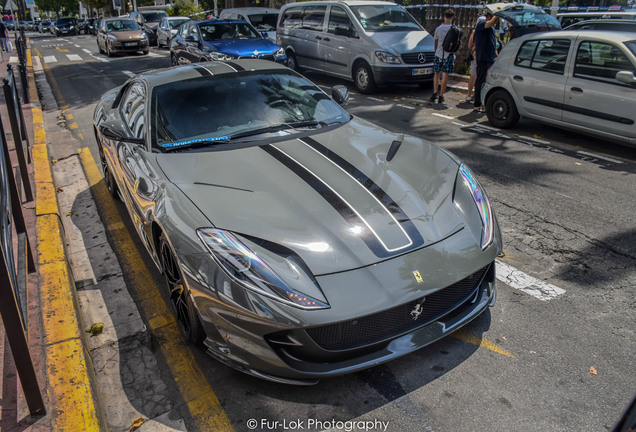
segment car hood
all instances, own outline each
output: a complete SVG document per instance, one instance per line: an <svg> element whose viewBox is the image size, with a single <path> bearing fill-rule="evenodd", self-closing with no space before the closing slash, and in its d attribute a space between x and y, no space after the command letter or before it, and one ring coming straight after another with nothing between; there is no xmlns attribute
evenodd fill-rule
<svg viewBox="0 0 636 432"><path fill-rule="evenodd" d="M219 40L204 42L205 45L213 51L236 56L242 56L262 54L272 54L279 50L279 46L264 38L260 39L233 39Z"/></svg>
<svg viewBox="0 0 636 432"><path fill-rule="evenodd" d="M433 244L452 235L464 227L464 217L452 199L459 164L445 152L425 141L412 137L406 137L394 158L388 163L385 155L398 136L366 122L354 119L347 124L332 131L266 145L223 151L173 153L157 155L157 161L167 178L177 186L208 219L214 227L281 245L295 252L316 275L360 268Z"/></svg>
<svg viewBox="0 0 636 432"><path fill-rule="evenodd" d="M380 47L389 47L396 53L401 53L427 51L434 51L434 39L429 33L423 30L419 31L415 30L410 32L394 31L368 33L369 37Z"/></svg>
<svg viewBox="0 0 636 432"><path fill-rule="evenodd" d="M109 34L114 36L120 41L138 40L141 39L144 33L140 30L134 30L130 31L125 31L109 32Z"/></svg>

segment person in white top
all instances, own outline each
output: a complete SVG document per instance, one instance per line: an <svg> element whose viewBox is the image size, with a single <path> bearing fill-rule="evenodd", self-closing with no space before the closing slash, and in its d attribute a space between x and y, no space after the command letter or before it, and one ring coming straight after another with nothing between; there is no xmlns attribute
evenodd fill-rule
<svg viewBox="0 0 636 432"><path fill-rule="evenodd" d="M448 8L444 13L444 23L437 27L434 33L434 45L435 49L434 66L434 92L430 99L431 101L440 103L444 103L444 95L448 80L448 74L454 72L455 65L454 64L455 57L454 53L444 51L443 47L445 38L452 25L455 15L455 10ZM438 94L438 87L440 84L440 73L441 75L441 87Z"/></svg>

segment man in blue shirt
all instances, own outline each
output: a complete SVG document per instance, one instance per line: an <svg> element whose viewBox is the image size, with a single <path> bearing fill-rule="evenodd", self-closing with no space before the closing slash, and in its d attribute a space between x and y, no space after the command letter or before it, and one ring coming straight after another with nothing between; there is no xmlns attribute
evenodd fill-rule
<svg viewBox="0 0 636 432"><path fill-rule="evenodd" d="M485 112L481 102L481 91L482 87L485 83L488 71L494 62L496 55L496 44L497 40L494 26L497 24L499 18L493 15L491 11L487 9L486 14L486 20L478 20L475 30L475 55L477 67L477 76L475 86L475 90L474 111Z"/></svg>

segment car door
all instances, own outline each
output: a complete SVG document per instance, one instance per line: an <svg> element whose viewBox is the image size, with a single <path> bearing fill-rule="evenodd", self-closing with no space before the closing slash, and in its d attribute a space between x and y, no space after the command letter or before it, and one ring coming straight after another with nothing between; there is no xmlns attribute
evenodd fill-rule
<svg viewBox="0 0 636 432"><path fill-rule="evenodd" d="M97 32L97 42L98 46L101 50L105 50L106 48L106 37L107 39L106 23L104 19L102 19L99 25L99 28Z"/></svg>
<svg viewBox="0 0 636 432"><path fill-rule="evenodd" d="M562 116L562 106L564 98L565 86L567 79L565 72L566 63L571 44L570 39L544 38L536 37L523 42L509 69L509 76L510 84L519 101L521 112L525 111L535 116L549 119L560 120Z"/></svg>
<svg viewBox="0 0 636 432"><path fill-rule="evenodd" d="M185 40L190 31L191 25L186 25L181 26L180 32L173 39L170 49L173 56L177 64L185 64L191 62L187 48L188 48Z"/></svg>
<svg viewBox="0 0 636 432"><path fill-rule="evenodd" d="M351 77L351 62L356 52L356 46L359 42L359 37L353 23L353 20L342 6L333 5L330 9L327 23L326 34L323 35L323 43L319 45L319 56L324 60L324 68L328 69L330 73L345 77Z"/></svg>
<svg viewBox="0 0 636 432"><path fill-rule="evenodd" d="M202 49L202 45L200 35L199 27L196 25L191 25L187 36L185 40L187 55L189 62L194 63L199 62L204 55Z"/></svg>
<svg viewBox="0 0 636 432"><path fill-rule="evenodd" d="M120 141L116 143L116 155L121 175L119 179L120 191L136 228L142 238L144 238L143 229L146 223L145 216L148 212L149 207L153 206L153 198L157 190L156 181L148 160L151 155L149 148L149 137L146 136L148 116L148 110L146 100L147 94L144 82L136 81L129 85L121 101L119 112L125 125L127 126L130 136L145 140L144 144L131 143Z"/></svg>
<svg viewBox="0 0 636 432"><path fill-rule="evenodd" d="M591 37L579 36L572 76L567 80L563 118L565 122L587 127L600 131L625 137L636 137L636 88L628 84L622 83L616 80L616 74L621 71L629 71L636 74L636 65L628 58L627 50L621 43L596 40Z"/></svg>

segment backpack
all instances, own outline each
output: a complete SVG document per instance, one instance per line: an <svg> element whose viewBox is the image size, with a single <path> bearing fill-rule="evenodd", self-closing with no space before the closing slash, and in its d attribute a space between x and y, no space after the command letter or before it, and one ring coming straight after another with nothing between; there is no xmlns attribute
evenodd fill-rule
<svg viewBox="0 0 636 432"><path fill-rule="evenodd" d="M458 50L460 45L461 45L461 41L463 37L463 30L459 28L454 25L453 24L448 31L444 39L443 44L443 51L453 53Z"/></svg>

